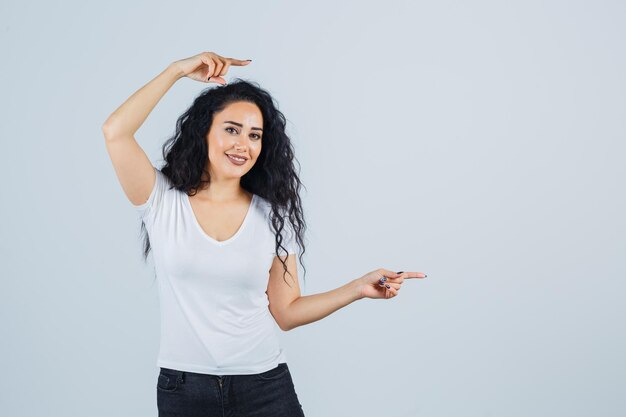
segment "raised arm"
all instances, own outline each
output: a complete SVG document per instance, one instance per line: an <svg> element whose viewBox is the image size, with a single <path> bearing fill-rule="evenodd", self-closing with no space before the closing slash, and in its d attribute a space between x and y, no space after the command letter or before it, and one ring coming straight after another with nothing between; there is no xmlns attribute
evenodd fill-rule
<svg viewBox="0 0 626 417"><path fill-rule="evenodd" d="M126 195L133 205L139 205L145 203L149 197L156 181L156 174L150 160L135 139L134 134L140 127L159 101L178 79L185 77L204 83L227 84L223 77L231 65L242 66L250 64L250 60L244 61L237 59L224 57L212 52L203 52L194 56L173 62L163 71L131 96L107 118L102 127L105 138L106 147L119 180Z"/></svg>
<svg viewBox="0 0 626 417"><path fill-rule="evenodd" d="M107 140L124 139L133 136L144 122L156 105L177 80L184 76L181 70L177 67L176 63L172 63L158 75L138 90L132 95L109 116L102 126L102 130Z"/></svg>
<svg viewBox="0 0 626 417"><path fill-rule="evenodd" d="M105 137L106 148L114 167L116 174L125 194L132 204L139 205L146 202L154 186L156 179L153 165L143 150L136 141L134 135L160 100L175 82L184 76L182 72L175 63L170 65L158 75L131 96L111 114L102 126L102 130Z"/></svg>

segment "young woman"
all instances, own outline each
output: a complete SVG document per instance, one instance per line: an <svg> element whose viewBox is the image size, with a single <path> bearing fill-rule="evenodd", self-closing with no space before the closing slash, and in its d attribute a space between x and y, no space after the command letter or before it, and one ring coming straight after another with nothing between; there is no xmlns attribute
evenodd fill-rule
<svg viewBox="0 0 626 417"><path fill-rule="evenodd" d="M304 416L286 361L286 355L278 342L275 325L285 331L319 320L356 300L364 298L394 298L406 278L424 278L426 274L415 272L396 272L380 268L326 293L301 296L297 276L296 253L304 254L303 232L306 228L299 193L301 183L294 168L292 143L285 132L286 118L276 107L270 94L253 83L239 79L228 85L223 77L231 65L246 66L251 62L224 57L211 51L174 62L125 101L102 125L107 149L124 192L141 217L142 231L146 232L144 260L152 248L158 282L161 313L161 337L158 361L157 402L159 416L221 416L228 412L238 416ZM220 86L204 90L178 120L175 135L163 145L164 167L155 168L133 136L158 102L174 83L183 76L204 83L213 82Z"/></svg>

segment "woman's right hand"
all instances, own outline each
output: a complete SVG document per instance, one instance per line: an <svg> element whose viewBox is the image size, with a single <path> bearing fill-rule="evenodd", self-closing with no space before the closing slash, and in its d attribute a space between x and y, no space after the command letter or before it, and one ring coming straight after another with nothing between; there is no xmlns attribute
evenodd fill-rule
<svg viewBox="0 0 626 417"><path fill-rule="evenodd" d="M206 83L213 82L224 85L227 82L222 78L226 73L231 65L240 66L244 66L250 63L250 60L242 60L224 57L212 52L203 52L194 56L176 61L172 64L182 71L183 75L194 80Z"/></svg>

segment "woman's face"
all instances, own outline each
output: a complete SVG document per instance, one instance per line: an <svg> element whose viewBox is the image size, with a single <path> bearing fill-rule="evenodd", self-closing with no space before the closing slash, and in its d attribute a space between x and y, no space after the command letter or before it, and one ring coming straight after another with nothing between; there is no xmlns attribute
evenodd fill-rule
<svg viewBox="0 0 626 417"><path fill-rule="evenodd" d="M214 114L213 122L207 137L209 160L208 168L211 179L225 179L240 178L252 168L261 152L263 131L263 120L261 112L255 104L241 101L227 105L223 111ZM241 164L232 161L226 154L240 156L247 159Z"/></svg>

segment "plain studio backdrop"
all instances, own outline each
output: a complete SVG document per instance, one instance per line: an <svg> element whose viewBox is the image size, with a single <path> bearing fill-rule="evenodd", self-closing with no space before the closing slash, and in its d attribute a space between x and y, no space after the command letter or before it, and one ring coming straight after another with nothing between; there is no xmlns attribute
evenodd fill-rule
<svg viewBox="0 0 626 417"><path fill-rule="evenodd" d="M0 414L10 416L155 416L160 311L151 254L146 264L141 259L140 221L123 192L106 151L101 125L120 104L174 61L205 51L252 61L247 67L231 67L225 79L251 79L270 91L286 116L305 187L302 195L307 223L306 286L301 265L299 275L303 295L328 291L377 268L426 272L429 278L406 281L395 299L358 301L317 322L280 333L297 392L307 416L426 416L431 417L624 416L626 412L626 318L625 77L626 6L620 1L250 2L4 2L0 5L3 177L2 250ZM215 86L183 78L164 96L135 136L156 167L163 165L161 146L174 131L176 119L203 89Z"/></svg>

